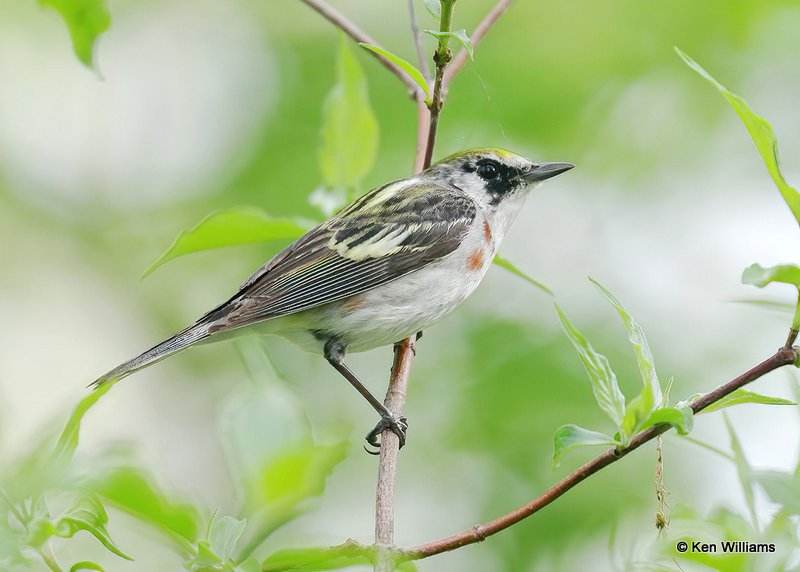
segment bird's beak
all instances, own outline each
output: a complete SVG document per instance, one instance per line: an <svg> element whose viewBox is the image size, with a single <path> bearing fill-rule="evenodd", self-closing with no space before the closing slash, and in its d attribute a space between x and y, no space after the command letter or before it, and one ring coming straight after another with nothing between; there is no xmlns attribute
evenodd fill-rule
<svg viewBox="0 0 800 572"><path fill-rule="evenodd" d="M522 175L522 178L527 182L539 182L561 174L573 168L574 164L563 162L552 162L548 163L542 163L533 165L531 169Z"/></svg>

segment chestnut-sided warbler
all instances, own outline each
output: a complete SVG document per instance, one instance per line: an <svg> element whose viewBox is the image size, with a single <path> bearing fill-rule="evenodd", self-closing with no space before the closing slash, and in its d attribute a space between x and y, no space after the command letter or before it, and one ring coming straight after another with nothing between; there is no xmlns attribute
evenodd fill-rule
<svg viewBox="0 0 800 572"><path fill-rule="evenodd" d="M379 446L378 436L387 428L398 434L401 445L405 442L406 420L392 414L374 397L344 363L346 351L360 352L395 343L425 329L456 308L475 290L490 265L507 230L519 213L529 192L536 184L573 168L571 163L534 163L514 153L498 149L473 149L454 154L415 176L385 184L361 196L281 251L245 281L233 297L202 316L197 322L95 380L94 387L117 380L199 342L221 339L242 330L280 335L311 351L320 352L369 402L382 418L366 439L372 446Z"/></svg>

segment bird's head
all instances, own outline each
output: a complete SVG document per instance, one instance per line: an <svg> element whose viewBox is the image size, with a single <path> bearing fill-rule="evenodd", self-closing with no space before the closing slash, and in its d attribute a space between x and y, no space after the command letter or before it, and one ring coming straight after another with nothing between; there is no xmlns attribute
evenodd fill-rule
<svg viewBox="0 0 800 572"><path fill-rule="evenodd" d="M488 212L496 210L505 203L515 203L518 207L526 192L543 181L573 168L574 164L561 162L535 163L519 155L502 149L482 148L463 151L450 156L431 166L423 175L444 183L454 185L467 194Z"/></svg>

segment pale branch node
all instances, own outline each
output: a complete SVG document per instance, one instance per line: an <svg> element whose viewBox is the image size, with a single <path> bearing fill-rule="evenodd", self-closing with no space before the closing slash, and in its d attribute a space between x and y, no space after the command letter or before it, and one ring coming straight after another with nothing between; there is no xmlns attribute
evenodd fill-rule
<svg viewBox="0 0 800 572"><path fill-rule="evenodd" d="M797 338L800 331L797 328L793 327L790 330L790 331L784 346L788 348L792 347Z"/></svg>
<svg viewBox="0 0 800 572"><path fill-rule="evenodd" d="M341 13L322 0L300 0L312 8L356 42L381 47L376 40ZM411 95L415 99L424 99L425 96L421 89L409 75L393 62L379 53L367 50L370 54L378 60L407 86Z"/></svg>

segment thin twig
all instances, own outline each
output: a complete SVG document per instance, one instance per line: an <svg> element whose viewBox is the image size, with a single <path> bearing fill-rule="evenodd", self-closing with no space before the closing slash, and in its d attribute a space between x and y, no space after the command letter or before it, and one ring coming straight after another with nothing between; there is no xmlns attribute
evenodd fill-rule
<svg viewBox="0 0 800 572"><path fill-rule="evenodd" d="M421 72L427 83L430 84L431 78L430 67L425 56L422 40L422 37L417 23L414 6L414 0L408 0L408 4L409 18L413 41L416 50Z"/></svg>
<svg viewBox="0 0 800 572"><path fill-rule="evenodd" d="M431 121L430 111L424 101L418 99L417 103L418 109L418 119L417 140L414 165L414 173L418 175L425 167L426 151L428 142L428 134L430 127L430 119Z"/></svg>
<svg viewBox="0 0 800 572"><path fill-rule="evenodd" d="M661 538L664 535L669 524L669 519L666 514L669 507L666 498L669 494L669 492L664 484L663 436L659 435L656 439L656 446L657 454L655 476L655 488L657 504L657 508L655 520L655 524Z"/></svg>
<svg viewBox="0 0 800 572"><path fill-rule="evenodd" d="M390 429L382 432L376 492L375 533L375 543L379 548L374 569L381 572L393 570L393 559L389 549L394 546L394 495L399 448L399 439ZM410 371L415 353L416 336L412 336L394 345L394 359L388 388L384 404L394 415L401 416L405 402L410 375Z"/></svg>
<svg viewBox="0 0 800 572"><path fill-rule="evenodd" d="M510 5L513 0L499 0L493 8L474 30L470 38L474 49L489 30ZM466 63L468 56L467 51L462 48L456 55L444 78L444 89L446 91L450 84Z"/></svg>
<svg viewBox="0 0 800 572"><path fill-rule="evenodd" d="M17 508L17 507L13 500L4 488L0 486L0 495L6 503L10 511L14 516L18 520L19 524L27 529L27 520Z"/></svg>
<svg viewBox="0 0 800 572"><path fill-rule="evenodd" d="M380 47L379 43L345 16L322 0L300 0L304 3L316 11L358 43L363 43L375 46ZM399 66L380 54L368 50L369 53L378 60L407 86L412 96L416 99L424 99L424 94L420 88Z"/></svg>
<svg viewBox="0 0 800 572"><path fill-rule="evenodd" d="M436 67L433 92L429 106L430 117L425 156L423 164L424 169L430 166L438 128L439 117L444 103L443 92L444 78L448 65L453 57L449 47L449 37L443 34L439 39L438 45L433 57ZM455 0L443 0L441 4L440 32L446 33L451 31L452 16Z"/></svg>
<svg viewBox="0 0 800 572"><path fill-rule="evenodd" d="M451 536L416 546L406 552L412 559L420 559L449 551L478 542L511 526L532 515L553 502L582 481L615 462L634 450L670 429L670 425L662 424L643 431L633 437L627 447L610 449L582 466L560 481L540 496L523 506L496 519ZM689 405L696 414L734 391L776 369L796 362L798 358L797 349L783 347L763 362L729 382L708 393L697 398Z"/></svg>
<svg viewBox="0 0 800 572"><path fill-rule="evenodd" d="M799 330L794 328L791 328L787 338L787 340L784 347L792 347L797 338Z"/></svg>
<svg viewBox="0 0 800 572"><path fill-rule="evenodd" d="M63 570L58 563L49 542L46 542L43 546L36 550L39 554L43 561L51 572L63 572Z"/></svg>
<svg viewBox="0 0 800 572"><path fill-rule="evenodd" d="M399 440L390 430L384 430L381 436L381 446L376 495L375 537L378 550L374 568L375 572L389 572L394 569L394 561L388 547L394 546L394 496ZM443 35L433 56L436 67L436 77L434 85L434 93L428 108L418 100L418 130L417 147L415 155L415 172L420 172L430 166L432 157L439 116L443 104L442 93L442 81L448 64L452 57L449 47L449 37ZM404 407L411 367L414 359L416 336L413 336L395 345L395 358L384 404L395 416L400 416ZM440 24L440 30L446 32L450 30L455 0L443 0Z"/></svg>
<svg viewBox="0 0 800 572"><path fill-rule="evenodd" d="M627 447L614 448L606 451L561 480L537 498L517 509L487 523L478 525L457 534L407 549L381 546L377 547L379 552L383 549L387 555L387 563L391 557L396 562L422 559L453 550L482 541L532 515L553 502L584 480L669 430L671 425L661 424L640 432L631 439ZM740 388L779 368L792 364L797 365L800 359L797 346L789 348L782 347L776 353L746 372L714 390L697 398L689 405L696 414ZM334 552L339 547L332 547Z"/></svg>

